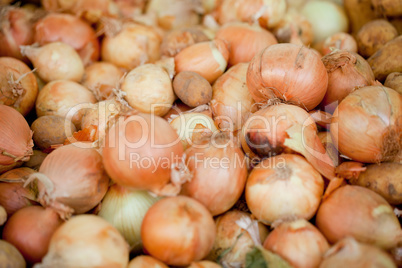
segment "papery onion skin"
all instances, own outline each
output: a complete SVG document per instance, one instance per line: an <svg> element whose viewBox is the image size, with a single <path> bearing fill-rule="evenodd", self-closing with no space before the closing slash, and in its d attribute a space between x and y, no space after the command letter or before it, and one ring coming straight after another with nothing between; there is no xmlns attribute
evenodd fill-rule
<svg viewBox="0 0 402 268"><path fill-rule="evenodd" d="M2 240L0 240L0 262L3 266L7 267L20 268L26 268L26 263L23 257L16 247L14 246L10 243L6 241Z"/></svg>
<svg viewBox="0 0 402 268"><path fill-rule="evenodd" d="M264 248L273 252L281 256L295 268L307 268L318 267L322 260L324 253L329 249L329 245L326 239L316 227L309 222L303 219L293 221L280 223L267 237L263 244Z"/></svg>
<svg viewBox="0 0 402 268"><path fill-rule="evenodd" d="M328 76L325 68L318 55L307 47L290 44L278 44L272 45L258 53L249 64L247 75L247 85L251 95L257 103L265 103L272 98L279 98L287 102L290 102L310 110L317 106L323 98L327 89L328 83Z"/></svg>
<svg viewBox="0 0 402 268"><path fill-rule="evenodd" d="M359 55L359 54L344 50L337 50L323 57L322 60L328 72L328 87L324 97L320 105L321 109L329 113L333 113L338 104L350 93L359 88L375 84L375 78L370 66L364 58Z"/></svg>
<svg viewBox="0 0 402 268"><path fill-rule="evenodd" d="M144 247L149 254L169 265L181 266L188 265L192 262L203 259L211 249L213 245L215 237L215 224L211 215L207 209L199 202L191 198L183 196L177 196L175 197L168 197L161 200L154 204L148 211L144 218L141 230L141 236L143 240Z"/></svg>
<svg viewBox="0 0 402 268"><path fill-rule="evenodd" d="M146 268L150 267L157 268L167 268L169 267L162 262L158 260L157 259L147 255L140 255L131 260L128 265L127 268Z"/></svg>
<svg viewBox="0 0 402 268"><path fill-rule="evenodd" d="M374 163L386 161L397 161L401 159L402 134L402 95L391 89L383 86L368 86L355 91L348 95L337 107L332 117L330 130L332 138L340 153L356 161L367 163Z"/></svg>
<svg viewBox="0 0 402 268"><path fill-rule="evenodd" d="M30 206L21 209L11 216L5 226L2 234L2 238L17 247L17 248L29 263L35 263L40 261L47 252L50 240L53 234L62 223L62 221L56 212L51 209L38 206Z"/></svg>
<svg viewBox="0 0 402 268"><path fill-rule="evenodd" d="M30 157L33 153L32 148L33 146L32 133L26 120L21 114L14 109L8 106L0 104L0 114L2 115L0 118L0 129L1 133L0 138L0 174L12 169L15 165L22 164L23 161L28 161Z"/></svg>
<svg viewBox="0 0 402 268"><path fill-rule="evenodd" d="M303 157L291 154L281 154L281 155L265 159L253 169L249 176L245 190L246 200L249 208L254 216L265 223L270 224L277 220L292 217L297 217L309 220L314 216L318 208L324 189L324 182L319 172L314 169Z"/></svg>
<svg viewBox="0 0 402 268"><path fill-rule="evenodd" d="M100 217L93 215L79 215L66 222L56 230L51 239L47 255L43 258L42 263L36 265L37 268L58 267L62 266L69 267L105 267L126 268L129 261L129 247L119 232L109 223Z"/></svg>
<svg viewBox="0 0 402 268"><path fill-rule="evenodd" d="M77 51L85 65L98 60L100 53L100 46L94 29L89 24L77 17L69 14L55 13L50 13L50 14L38 21L35 25L35 42L41 45L53 42L63 42L69 44Z"/></svg>
<svg viewBox="0 0 402 268"><path fill-rule="evenodd" d="M372 191L363 187L357 186L346 185L337 189L326 199L321 204L316 216L316 225L325 236L330 243L334 243L348 236L352 236L358 241L375 245L387 249L394 247L402 237L402 232L400 224L391 207L384 198Z"/></svg>

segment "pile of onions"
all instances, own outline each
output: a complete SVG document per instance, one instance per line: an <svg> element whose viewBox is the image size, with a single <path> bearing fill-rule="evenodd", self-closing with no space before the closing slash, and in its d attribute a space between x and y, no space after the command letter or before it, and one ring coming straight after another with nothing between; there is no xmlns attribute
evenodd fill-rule
<svg viewBox="0 0 402 268"><path fill-rule="evenodd" d="M334 243L348 236L352 236L358 241L376 245L386 249L394 247L402 238L402 232L400 224L391 207L385 199L373 191L359 186L346 185L335 190L328 198L324 199L316 215L316 225L326 237L330 243Z"/></svg>
<svg viewBox="0 0 402 268"><path fill-rule="evenodd" d="M28 161L33 152L32 150L33 144L32 136L33 134L29 127L28 123L22 115L14 109L8 106L0 104L0 115L1 113L0 122L0 174L5 172L21 164L25 161Z"/></svg>
<svg viewBox="0 0 402 268"><path fill-rule="evenodd" d="M249 116L254 110L254 100L250 95L246 83L246 75L248 67L248 63L239 63L229 69L215 81L212 88L213 92L212 99L210 103L216 125L222 130L226 130L235 131L240 129Z"/></svg>
<svg viewBox="0 0 402 268"><path fill-rule="evenodd" d="M255 245L260 245L266 238L268 234L268 228L261 223L251 218L251 214L235 210L231 210L215 219L216 227L216 236L213 248L212 249L207 258L220 263L236 267L237 264L244 264L246 261L246 255L252 250Z"/></svg>
<svg viewBox="0 0 402 268"><path fill-rule="evenodd" d="M375 83L375 78L370 66L365 59L356 53L345 50L336 50L322 58L322 60L328 73L328 87L324 97L320 105L321 109L332 114L337 106L348 94L361 87L372 85Z"/></svg>
<svg viewBox="0 0 402 268"><path fill-rule="evenodd" d="M135 68L126 75L121 85L121 89L124 93L124 98L128 103L131 106L141 112L154 114L160 116L166 115L175 100L174 90L173 92L172 82L168 74L164 68L155 64L145 64Z"/></svg>
<svg viewBox="0 0 402 268"><path fill-rule="evenodd" d="M321 200L324 190L324 182L320 174L302 157L298 155L286 154L281 155L265 159L253 169L249 176L245 190L246 201L249 208L254 216L265 223L270 224L278 220L296 217L309 220L315 215Z"/></svg>
<svg viewBox="0 0 402 268"><path fill-rule="evenodd" d="M394 262L387 252L384 251L377 247L367 244L357 242L354 238L349 237L341 240L329 249L324 255L324 259L320 265L320 268L343 267L353 267L360 268L373 267L396 268L396 266Z"/></svg>
<svg viewBox="0 0 402 268"><path fill-rule="evenodd" d="M346 50L350 52L357 53L358 48L357 47L357 43L353 36L347 33L343 32L339 32L332 35L326 38L323 43L321 49L322 55L326 55L330 53L335 49L344 50Z"/></svg>
<svg viewBox="0 0 402 268"><path fill-rule="evenodd" d="M402 141L401 137L402 129L402 95L391 89L383 86L367 86L351 93L338 105L332 117L330 130L332 138L340 153L356 161L368 163L373 163L387 161L392 161L399 162L402 158Z"/></svg>
<svg viewBox="0 0 402 268"><path fill-rule="evenodd" d="M142 246L141 238L140 234L142 221L147 211L158 199L158 198L151 196L148 192L139 190L133 190L131 191L121 186L115 184L110 187L103 200L98 215L113 225L122 235L128 243L131 250L136 252L141 250Z"/></svg>
<svg viewBox="0 0 402 268"><path fill-rule="evenodd" d="M306 18L294 9L289 9L286 14L281 20L279 24L272 30L277 39L281 43L290 43L298 45L304 45L308 46L312 43L313 39L312 25Z"/></svg>
<svg viewBox="0 0 402 268"><path fill-rule="evenodd" d="M38 268L57 267L63 266L68 267L105 267L126 268L129 260L129 249L127 244L119 232L110 224L100 217L93 215L79 215L66 222L56 230L51 239L48 252L40 264L34 266Z"/></svg>
<svg viewBox="0 0 402 268"><path fill-rule="evenodd" d="M62 117L70 116L72 121L78 129L79 128L82 117L85 111L84 108L90 108L90 104L96 102L96 99L92 92L83 86L75 82L66 80L58 80L46 84L39 93L36 103L36 112L38 116L51 115L58 115Z"/></svg>
<svg viewBox="0 0 402 268"><path fill-rule="evenodd" d="M165 198L154 204L148 211L145 216L141 229L141 235L145 250L152 256L162 261L168 265L179 266L185 266L190 264L194 261L198 261L204 258L209 253L212 248L215 238L216 227L213 218L207 209L199 202L191 198L183 196Z"/></svg>
<svg viewBox="0 0 402 268"><path fill-rule="evenodd" d="M76 143L64 146L57 149L47 156L40 167L39 172L31 175L28 180L33 179L38 179L38 192L39 190L38 200L42 205L53 208L60 214L63 219L69 218L72 213L77 214L81 214L86 212L98 205L106 193L109 185L109 180L103 168L101 155L95 149L87 148L88 144L83 144Z"/></svg>
<svg viewBox="0 0 402 268"><path fill-rule="evenodd" d="M33 264L41 261L41 260L46 254L48 250L50 240L54 232L63 223L56 212L50 208L45 208L38 206L30 206L21 209L11 216L4 227L2 235L2 238L15 246L21 253L24 257L26 261Z"/></svg>
<svg viewBox="0 0 402 268"><path fill-rule="evenodd" d="M6 211L8 216L13 214L21 208L35 204L36 194L34 187L24 187L24 182L23 177L28 178L27 177L35 172L34 170L26 167L12 169L5 173L0 176L0 206L4 207Z"/></svg>
<svg viewBox="0 0 402 268"><path fill-rule="evenodd" d="M54 42L63 42L72 46L77 51L85 66L91 62L98 60L100 52L99 42L94 29L89 24L73 15L58 13L51 13L38 21L35 25L35 42L43 45Z"/></svg>
<svg viewBox="0 0 402 268"><path fill-rule="evenodd" d="M147 255L141 255L132 259L129 263L127 267L128 268L146 268L150 267L157 268L167 268L169 267L162 262L158 260L157 259Z"/></svg>
<svg viewBox="0 0 402 268"><path fill-rule="evenodd" d="M327 89L328 83L328 76L325 67L317 53L306 47L293 44L277 44L268 47L256 55L250 63L247 74L247 85L250 92L255 101L259 103L264 103L273 98L278 98L287 102L290 102L310 110L317 106L323 98Z"/></svg>
<svg viewBox="0 0 402 268"><path fill-rule="evenodd" d="M192 180L183 184L181 194L194 198L200 202L210 211L213 216L218 215L230 209L237 201L240 197L244 189L247 178L247 167L244 155L241 149L233 145L225 134L214 136L210 143L195 145L186 150L186 163L188 168L192 175Z"/></svg>
<svg viewBox="0 0 402 268"><path fill-rule="evenodd" d="M21 254L16 247L9 243L3 240L0 240L0 262L3 266L7 267L24 268L26 267L26 263L23 256Z"/></svg>
<svg viewBox="0 0 402 268"><path fill-rule="evenodd" d="M38 94L38 85L35 76L27 65L21 61L17 59L9 57L0 57L0 104L7 105L13 107L23 115L26 116L34 106L36 98Z"/></svg>
<svg viewBox="0 0 402 268"><path fill-rule="evenodd" d="M224 40L227 42L229 49L229 58L228 65L230 66L234 65L238 63L247 62L251 61L255 54L259 52L263 49L271 45L278 43L274 35L257 24L252 24L237 22L224 24L217 32L215 38Z"/></svg>
<svg viewBox="0 0 402 268"><path fill-rule="evenodd" d="M160 117L148 114L129 114L131 113L119 117L117 122L109 129L106 135L105 147L103 149L103 162L108 175L118 184L135 189L149 190L155 193L164 194L177 194L180 190L181 178L182 180L180 165L182 161L183 147L175 130L169 124L169 123Z"/></svg>
<svg viewBox="0 0 402 268"><path fill-rule="evenodd" d="M21 8L17 8L13 6L5 6L0 7L0 56L4 56L13 57L17 59L26 61L27 59L21 54L20 49L20 45L31 45L34 40L34 27L33 25L34 13L27 9Z"/></svg>
<svg viewBox="0 0 402 268"><path fill-rule="evenodd" d="M115 32L106 32L106 35L102 42L101 52L102 60L112 63L118 67L124 68L130 70L145 63L150 63L154 62L160 58L160 45L162 38L159 32L152 27L131 22L127 22L117 27L119 31ZM119 24L121 22L114 22L110 22Z"/></svg>
<svg viewBox="0 0 402 268"><path fill-rule="evenodd" d="M303 219L296 220L280 223L267 237L263 245L266 249L278 254L291 264L294 268L309 267L318 267L322 260L324 253L329 249L329 245L326 239L314 225Z"/></svg>

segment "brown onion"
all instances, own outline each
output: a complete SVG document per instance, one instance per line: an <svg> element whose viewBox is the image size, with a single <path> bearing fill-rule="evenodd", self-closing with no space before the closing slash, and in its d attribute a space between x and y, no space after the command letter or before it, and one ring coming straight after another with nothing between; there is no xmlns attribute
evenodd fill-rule
<svg viewBox="0 0 402 268"><path fill-rule="evenodd" d="M264 243L264 248L278 254L291 264L294 268L311 268L318 267L322 260L324 253L329 249L329 245L326 239L316 227L309 222L303 219L299 219L293 221L280 223L267 237Z"/></svg>
<svg viewBox="0 0 402 268"><path fill-rule="evenodd" d="M286 14L281 20L277 26L272 30L275 36L280 43L290 43L298 45L304 45L308 46L312 44L313 40L313 32L311 23L307 19L307 18L294 9L289 9Z"/></svg>
<svg viewBox="0 0 402 268"><path fill-rule="evenodd" d="M16 247L9 243L3 240L0 240L0 262L3 266L7 267L20 268L26 268L26 263L23 256L21 254Z"/></svg>
<svg viewBox="0 0 402 268"><path fill-rule="evenodd" d="M150 267L157 268L167 268L169 267L162 262L150 256L144 255L140 255L131 260L128 265L127 268L146 268Z"/></svg>
<svg viewBox="0 0 402 268"><path fill-rule="evenodd" d="M332 114L339 103L349 94L358 88L375 84L375 78L370 66L365 59L356 53L344 50L337 50L321 58L328 72L328 87L324 97L320 105L321 109Z"/></svg>
<svg viewBox="0 0 402 268"><path fill-rule="evenodd" d="M182 266L191 264L191 262L203 259L209 252L213 245L215 237L215 224L211 215L207 209L199 202L191 198L183 196L168 197L161 200L156 203L150 208L145 216L141 229L141 235L145 250L152 256L160 260L169 265Z"/></svg>
<svg viewBox="0 0 402 268"><path fill-rule="evenodd" d="M36 98L38 94L38 85L35 76L27 65L21 61L17 59L9 57L0 57L0 104L8 105L14 108L24 116L28 114L34 106Z"/></svg>
<svg viewBox="0 0 402 268"><path fill-rule="evenodd" d="M316 225L326 237L330 243L334 243L348 236L352 236L357 240L361 242L373 244L381 247L387 249L394 247L402 239L402 232L400 224L391 207L384 198L372 191L363 187L357 186L345 185L335 190L328 198L324 199L316 215Z"/></svg>
<svg viewBox="0 0 402 268"><path fill-rule="evenodd" d="M401 136L402 130L402 95L389 88L381 86L367 86L351 93L338 105L332 117L330 130L332 138L340 153L356 161L369 163L373 163L387 161L400 161L402 158L402 140Z"/></svg>
<svg viewBox="0 0 402 268"><path fill-rule="evenodd" d="M72 46L78 53L85 65L98 60L100 47L95 31L89 24L73 15L58 13L50 13L50 14L38 21L35 25L35 42L42 46L43 45L54 42L63 42Z"/></svg>
<svg viewBox="0 0 402 268"><path fill-rule="evenodd" d="M11 169L17 165L21 165L23 161L28 161L33 152L32 150L33 144L32 136L33 134L29 127L28 123L22 115L14 109L8 106L0 104L0 115L1 113L0 122L0 174Z"/></svg>
<svg viewBox="0 0 402 268"><path fill-rule="evenodd" d="M38 206L29 206L19 210L10 217L5 226L1 237L15 246L29 263L33 263L40 262L41 260L46 254L48 250L50 240L53 234L62 223L62 221L56 212L49 208L45 208Z"/></svg>
<svg viewBox="0 0 402 268"><path fill-rule="evenodd" d="M320 174L301 156L289 154L283 154L278 156L265 159L253 169L249 176L245 190L246 201L249 208L254 216L265 223L270 224L277 220L293 217L297 217L309 220L315 215L321 200L324 190L324 182Z"/></svg>
<svg viewBox="0 0 402 268"><path fill-rule="evenodd" d="M307 47L290 44L277 44L268 47L256 55L250 63L247 74L247 85L250 92L256 102L264 103L273 98L279 98L287 102L290 102L310 110L317 106L324 97L328 84L328 76L325 68L318 55Z"/></svg>
<svg viewBox="0 0 402 268"><path fill-rule="evenodd" d="M357 53L357 45L356 41L353 36L347 33L343 32L338 32L340 33L335 33L335 34L326 38L323 43L321 48L321 52L324 56L330 53L335 49L344 50L346 50L350 52Z"/></svg>

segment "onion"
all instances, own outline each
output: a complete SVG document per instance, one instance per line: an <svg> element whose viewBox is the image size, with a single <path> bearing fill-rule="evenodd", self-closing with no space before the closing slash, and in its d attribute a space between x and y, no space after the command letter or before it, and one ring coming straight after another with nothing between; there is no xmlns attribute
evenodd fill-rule
<svg viewBox="0 0 402 268"><path fill-rule="evenodd" d="M115 184L110 187L103 200L98 215L113 225L123 236L130 246L131 251L139 251L142 247L142 243L140 234L142 221L147 211L159 199L152 196L146 191L135 190L131 191L116 184Z"/></svg>
<svg viewBox="0 0 402 268"><path fill-rule="evenodd" d="M402 118L402 96L393 90L382 86L368 86L355 91L348 95L337 107L333 115L330 129L332 138L340 153L356 161L370 163L389 161L394 161L399 162L402 158L401 150L402 142L401 136Z"/></svg>
<svg viewBox="0 0 402 268"><path fill-rule="evenodd" d="M5 105L0 104L0 115L1 113L0 122L0 174L5 172L11 169L25 161L28 161L33 152L32 150L33 144L32 136L33 134L28 125L24 117L14 109Z"/></svg>
<svg viewBox="0 0 402 268"><path fill-rule="evenodd" d="M339 103L349 94L358 88L375 84L375 78L370 66L365 59L356 53L343 50L337 50L321 58L328 72L328 87L324 97L320 105L321 108L327 112L332 114Z"/></svg>
<svg viewBox="0 0 402 268"><path fill-rule="evenodd" d="M118 87L120 80L123 76L123 72L113 64L106 62L96 62L85 68L84 78L83 76L82 84L89 89L94 93L98 100L103 100L108 99L112 95L113 89Z"/></svg>
<svg viewBox="0 0 402 268"><path fill-rule="evenodd" d="M110 177L118 184L135 189L149 190L158 194L177 194L180 190L181 179L180 164L183 153L183 147L174 129L169 126L168 122L157 116L146 114L128 114L119 117L117 122L107 131L105 146L103 150L103 161L106 170Z"/></svg>
<svg viewBox="0 0 402 268"><path fill-rule="evenodd" d="M59 80L48 83L39 93L36 103L36 112L38 116L51 115L57 115L65 118L68 115L72 115L71 120L78 129L80 127L80 123L85 110L80 108L89 108L90 103L96 103L96 98L88 89L73 81ZM77 107L78 109L72 109Z"/></svg>
<svg viewBox="0 0 402 268"><path fill-rule="evenodd" d="M316 227L309 222L303 219L280 223L267 237L264 243L264 248L273 252L279 255L289 262L293 267L297 268L304 267L308 268L313 267L318 267L322 260L324 253L329 249L329 245L326 239Z"/></svg>
<svg viewBox="0 0 402 268"><path fill-rule="evenodd" d="M16 247L9 243L3 240L0 240L0 263L5 267L21 268L25 268L26 267L26 263L23 257Z"/></svg>
<svg viewBox="0 0 402 268"><path fill-rule="evenodd" d="M224 264L230 267L237 267L246 263L246 256L253 248L255 244L260 245L266 238L268 234L268 228L256 220L252 220L251 214L235 210L231 210L215 219L216 227L216 236L213 248L207 258L215 261L219 261L220 264Z"/></svg>
<svg viewBox="0 0 402 268"><path fill-rule="evenodd" d="M402 231L398 220L394 213L392 208L383 197L372 191L363 187L347 185L337 189L326 199L324 199L317 213L316 220L316 225L326 237L330 243L334 243L345 237L350 236L361 242L373 244L381 247L387 249L394 247L402 239Z"/></svg>
<svg viewBox="0 0 402 268"><path fill-rule="evenodd" d="M165 115L171 107L175 99L171 80L168 73L161 67L155 64L145 64L135 68L126 75L121 85L121 89L124 93L124 97L131 106L141 112L148 113L152 113L159 116Z"/></svg>
<svg viewBox="0 0 402 268"><path fill-rule="evenodd" d="M321 48L321 52L324 56L330 53L335 49L344 50L346 50L353 53L357 53L357 45L356 41L353 36L347 33L341 32L332 35L326 38L323 43Z"/></svg>
<svg viewBox="0 0 402 268"><path fill-rule="evenodd" d="M324 189L324 182L320 174L301 156L288 154L283 154L278 156L265 159L253 169L247 181L245 192L247 204L253 215L258 219L265 223L270 224L277 220L293 217L297 217L309 220L314 216L319 206Z"/></svg>
<svg viewBox="0 0 402 268"><path fill-rule="evenodd" d="M328 83L328 76L325 68L318 55L307 47L290 44L276 44L265 49L255 56L248 67L247 78L247 85L250 92L255 101L263 103L270 99L277 97L285 101L290 102L310 110L319 104L325 95Z"/></svg>
<svg viewBox="0 0 402 268"><path fill-rule="evenodd" d="M200 261L191 263L188 267L189 268L220 268L221 266L214 262L209 261L205 260L204 261Z"/></svg>
<svg viewBox="0 0 402 268"><path fill-rule="evenodd" d="M92 27L84 21L70 14L50 13L50 14L38 21L35 25L35 42L43 45L54 42L63 42L72 46L77 51L85 66L86 65L94 61L98 60L100 48L96 33Z"/></svg>
<svg viewBox="0 0 402 268"><path fill-rule="evenodd" d="M128 22L119 26L120 30L115 33L110 33L106 35L102 42L102 47L101 52L102 60L112 63L118 67L124 68L130 70L145 63L150 63L154 62L160 58L160 45L162 38L158 31L149 26L139 24L130 22Z"/></svg>
<svg viewBox="0 0 402 268"><path fill-rule="evenodd" d="M81 214L86 212L98 205L106 193L108 186L109 180L103 168L101 155L95 149L89 148L85 148L84 144L78 144L76 143L60 147L46 157L39 170L40 173L31 174L27 182L33 179L38 179L38 191L39 189L38 201L45 206L54 208L60 215L64 219L68 219L72 213L77 214Z"/></svg>
<svg viewBox="0 0 402 268"><path fill-rule="evenodd" d="M212 87L213 91L212 101L210 103L216 125L222 130L226 130L235 131L240 129L251 113L254 109L254 100L250 95L246 83L246 76L248 65L248 63L239 63L232 67L216 80Z"/></svg>
<svg viewBox="0 0 402 268"><path fill-rule="evenodd" d="M203 259L209 252L213 245L215 237L215 224L211 215L207 209L199 202L191 198L183 196L165 198L157 202L150 208L145 216L141 229L141 236L143 240L144 247L149 254L169 265L180 266L189 265L191 262Z"/></svg>
<svg viewBox="0 0 402 268"><path fill-rule="evenodd" d="M4 227L2 235L3 239L9 242L15 246L29 263L35 263L40 261L47 253L50 239L55 231L62 223L62 221L56 212L49 208L45 209L39 206L29 206L19 210L11 216Z"/></svg>
<svg viewBox="0 0 402 268"><path fill-rule="evenodd" d="M348 18L342 6L333 2L329 1L325 1L313 0L306 3L302 9L301 12L308 20L311 24L313 28L314 42L317 43L324 40L328 37L336 33L341 32L347 32L349 25Z"/></svg>
<svg viewBox="0 0 402 268"><path fill-rule="evenodd" d="M247 168L244 155L240 148L234 146L226 136L222 134L214 137L209 144L205 146L199 145L194 145L185 151L187 159L186 163L193 176L191 180L183 185L181 194L194 198L200 202L210 211L213 216L218 215L230 209L237 201L240 197L245 187L247 176Z"/></svg>
<svg viewBox="0 0 402 268"><path fill-rule="evenodd" d="M273 34L258 25L252 25L245 23L236 22L223 25L217 32L215 38L224 40L227 42L229 49L229 59L228 63L230 67L238 63L247 62L251 61L255 54L259 52L263 49L271 45L278 43L276 39Z"/></svg>
<svg viewBox="0 0 402 268"><path fill-rule="evenodd" d="M389 255L384 251L374 246L357 242L357 241L350 237L341 240L329 249L324 256L324 259L319 268L342 267L357 267L355 268L373 267L396 268L395 264Z"/></svg>
<svg viewBox="0 0 402 268"><path fill-rule="evenodd" d="M33 28L34 13L28 10L23 8L19 8L12 6L5 6L0 7L0 43L2 44L0 47L0 56L4 56L13 57L17 59L27 61L26 57L23 56L20 51L20 45L31 45L34 40L34 26Z"/></svg>
<svg viewBox="0 0 402 268"><path fill-rule="evenodd" d="M66 222L56 230L51 239L47 255L43 258L42 263L35 266L36 268L59 267L105 267L126 268L129 260L129 251L128 246L124 239L114 227L100 217L93 215L79 215Z"/></svg>
<svg viewBox="0 0 402 268"><path fill-rule="evenodd" d="M24 167L13 169L5 173L0 176L0 206L4 207L6 211L8 216L13 214L20 209L37 203L35 201L37 192L36 193L35 187L24 187L24 178L26 178L31 174L35 173L35 171L29 168Z"/></svg>
<svg viewBox="0 0 402 268"><path fill-rule="evenodd" d="M313 31L311 23L307 19L306 17L302 15L294 9L289 9L286 14L281 20L277 26L272 30L277 39L281 43L290 43L298 45L304 45L308 46L312 43L313 39Z"/></svg>
<svg viewBox="0 0 402 268"><path fill-rule="evenodd" d="M0 104L4 104L13 107L24 116L28 114L34 106L36 98L38 94L38 85L35 76L27 65L21 61L17 59L9 57L0 57L0 85L1 89L0 94Z"/></svg>
<svg viewBox="0 0 402 268"><path fill-rule="evenodd" d="M157 268L168 268L168 266L156 259L150 256L144 255L140 255L142 256L138 256L131 260L127 267L128 268L146 268L150 267Z"/></svg>

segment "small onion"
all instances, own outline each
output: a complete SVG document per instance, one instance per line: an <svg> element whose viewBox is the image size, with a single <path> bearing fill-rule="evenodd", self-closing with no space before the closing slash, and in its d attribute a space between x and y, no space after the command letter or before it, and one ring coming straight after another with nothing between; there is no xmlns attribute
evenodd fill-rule
<svg viewBox="0 0 402 268"><path fill-rule="evenodd" d="M61 267L103 267L126 268L129 261L129 249L127 244L124 239L114 227L100 217L93 215L79 215L66 222L56 230L51 239L48 252L40 264L35 265L36 268Z"/></svg>
<svg viewBox="0 0 402 268"><path fill-rule="evenodd" d="M324 199L316 215L316 225L326 237L330 243L334 243L348 236L352 236L357 240L361 242L373 244L381 247L387 249L394 247L399 242L402 237L402 232L400 224L391 207L384 198L372 191L363 187L357 186L346 185L335 190L328 198Z"/></svg>
<svg viewBox="0 0 402 268"><path fill-rule="evenodd" d="M324 97L328 84L328 76L324 65L321 61L319 56L309 48L292 44L275 44L263 50L255 56L248 67L247 78L247 86L252 96L256 102L264 103L270 99L276 97L303 107L310 110L317 106Z"/></svg>
<svg viewBox="0 0 402 268"><path fill-rule="evenodd" d="M313 38L313 31L311 23L309 22L307 18L294 9L289 9L286 14L281 20L277 26L272 30L277 39L281 43L290 43L300 45L304 45L308 46L312 44Z"/></svg>
<svg viewBox="0 0 402 268"><path fill-rule="evenodd" d="M303 219L280 223L268 236L265 241L263 247L281 256L295 268L309 268L318 267L322 260L324 253L329 249L329 245L326 239L316 227L309 222Z"/></svg>
<svg viewBox="0 0 402 268"><path fill-rule="evenodd" d="M25 268L26 267L26 263L23 256L21 254L15 246L14 246L10 243L3 240L0 240L0 263L5 267L21 268Z"/></svg>
<svg viewBox="0 0 402 268"><path fill-rule="evenodd" d="M332 114L339 103L349 94L358 88L375 84L375 78L370 66L365 59L356 53L344 50L337 50L321 58L328 72L328 87L324 97L320 105L321 109Z"/></svg>
<svg viewBox="0 0 402 268"><path fill-rule="evenodd" d="M265 159L253 169L247 181L245 192L247 204L253 215L258 219L270 224L277 220L293 217L297 217L309 220L314 216L319 206L324 189L324 182L320 174L301 156L288 154L284 154L277 156Z"/></svg>
<svg viewBox="0 0 402 268"><path fill-rule="evenodd" d="M381 86L367 86L351 93L338 105L332 117L330 130L332 138L340 153L356 161L368 163L373 163L387 161L400 161L402 158L401 150L402 142L401 136L402 130L402 95L389 88Z"/></svg>
<svg viewBox="0 0 402 268"><path fill-rule="evenodd" d="M138 251L142 248L142 244L140 234L142 221L147 211L159 199L152 196L146 191L135 190L131 191L121 186L115 184L110 187L103 200L98 215L113 225L119 231L129 244L132 251Z"/></svg>
<svg viewBox="0 0 402 268"><path fill-rule="evenodd" d="M161 200L156 203L150 208L145 216L141 229L141 235L145 250L152 256L160 260L169 265L182 266L191 264L191 262L203 259L209 252L213 245L215 237L215 224L211 215L207 209L199 202L191 198L183 196L168 197Z"/></svg>
<svg viewBox="0 0 402 268"><path fill-rule="evenodd" d="M12 215L5 225L2 235L3 239L9 242L15 246L29 263L35 263L40 261L47 253L50 240L54 232L63 223L56 212L49 208L45 208L38 206L30 206L21 209Z"/></svg>
<svg viewBox="0 0 402 268"><path fill-rule="evenodd" d="M82 79L84 72L84 66L80 57L73 47L68 44L61 42L52 42L39 47L31 46L21 46L21 53L27 56L33 64L37 71L39 77L46 82L48 82L63 79L78 82Z"/></svg>
<svg viewBox="0 0 402 268"><path fill-rule="evenodd" d="M0 57L0 104L7 105L13 107L23 115L26 116L34 106L36 98L38 94L38 85L35 76L27 65L21 61L17 59L9 57Z"/></svg>
<svg viewBox="0 0 402 268"><path fill-rule="evenodd" d="M160 261L150 256L144 255L140 255L142 256L138 256L131 260L128 265L127 268L150 268L148 267L157 268L167 268L169 267Z"/></svg>
<svg viewBox="0 0 402 268"><path fill-rule="evenodd" d="M391 257L384 251L377 247L370 245L358 242L352 238L349 237L341 240L333 246L325 253L324 258L322 262L319 267L321 268L344 267L352 267L359 268L374 267L393 268L397 268Z"/></svg>
<svg viewBox="0 0 402 268"><path fill-rule="evenodd" d="M0 122L0 174L5 172L11 169L25 161L28 161L33 152L32 150L33 144L32 136L33 134L29 127L28 123L22 115L14 109L8 106L0 104L0 115L1 113Z"/></svg>
<svg viewBox="0 0 402 268"><path fill-rule="evenodd" d="M321 48L321 52L324 56L330 53L335 49L344 50L346 50L350 52L357 53L357 45L356 41L353 36L347 33L343 32L339 32L332 35L326 38L323 43Z"/></svg>

